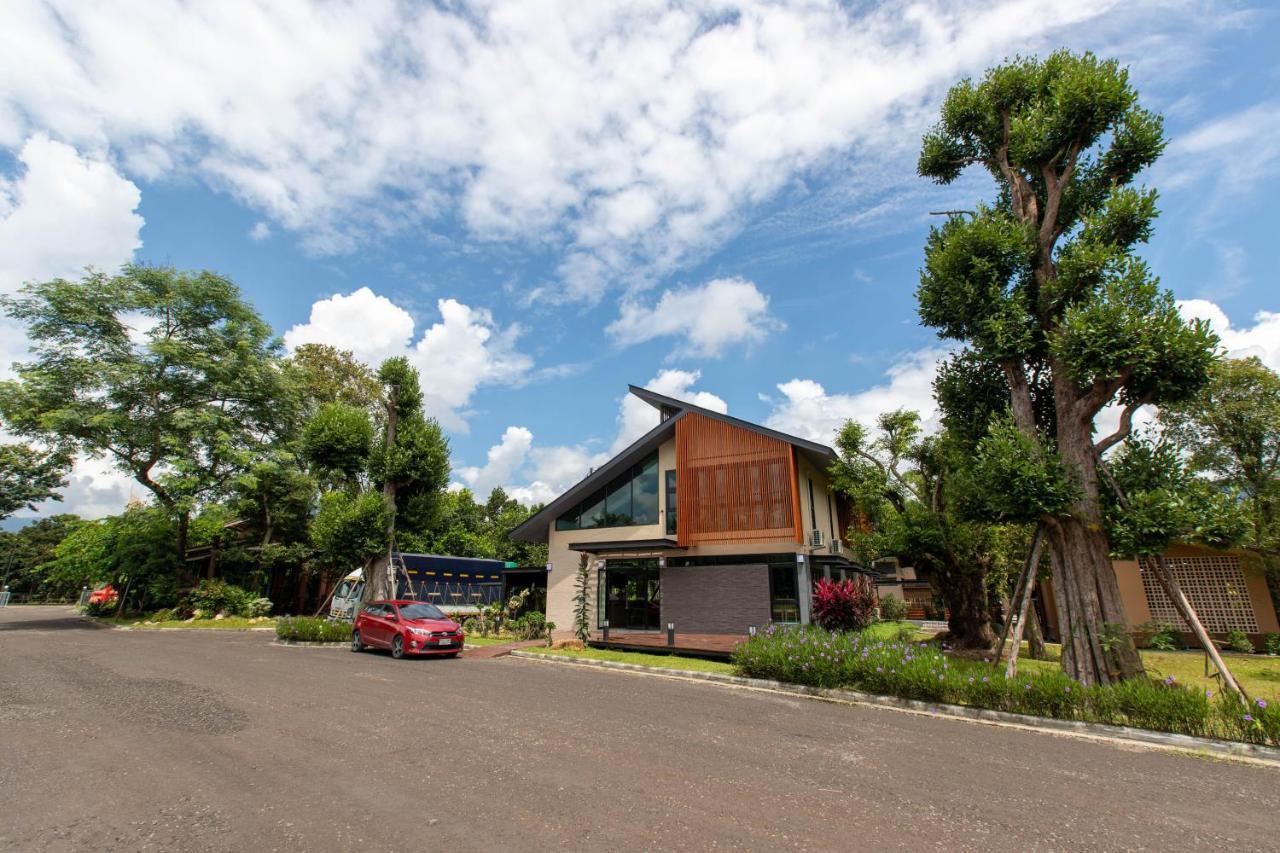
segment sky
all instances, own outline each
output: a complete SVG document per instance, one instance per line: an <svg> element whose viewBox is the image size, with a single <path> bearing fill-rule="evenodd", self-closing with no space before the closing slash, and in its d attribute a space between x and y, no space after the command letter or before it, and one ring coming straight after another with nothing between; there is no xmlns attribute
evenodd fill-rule
<svg viewBox="0 0 1280 853"><path fill-rule="evenodd" d="M1210 319L1229 353L1256 355L1280 370L1280 308L1273 200L1280 189L1280 7L1267 2L1076 0L865 2L517 2L452 3L117 0L111 4L9 0L0 6L0 293L14 293L23 282L140 262L216 270L233 278L290 348L315 340L351 350L368 363L403 353L420 369L429 412L449 434L455 484L483 494L498 485L525 502L547 501L657 422L654 410L625 393L633 383L815 440L830 441L840 424L906 405L932 417L931 379L951 344L918 324L913 297L932 211L968 206L995 193L991 179L977 171L946 188L916 177L918 146L951 83L1013 56L1088 49L1122 61L1146 106L1164 114L1169 148L1141 181L1160 190L1161 217L1145 255L1187 314ZM37 510L104 516L145 495L102 459L79 460L63 500ZM0 378L26 353L23 329L0 317Z"/></svg>

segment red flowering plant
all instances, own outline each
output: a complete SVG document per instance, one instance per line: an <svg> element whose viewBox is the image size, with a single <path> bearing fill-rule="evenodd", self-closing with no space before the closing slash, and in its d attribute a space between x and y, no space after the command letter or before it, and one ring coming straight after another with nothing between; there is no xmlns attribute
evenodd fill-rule
<svg viewBox="0 0 1280 853"><path fill-rule="evenodd" d="M874 585L866 575L859 575L852 579L837 581L819 580L815 588L812 600L812 613L815 623L829 631L859 631L874 622L878 599Z"/></svg>

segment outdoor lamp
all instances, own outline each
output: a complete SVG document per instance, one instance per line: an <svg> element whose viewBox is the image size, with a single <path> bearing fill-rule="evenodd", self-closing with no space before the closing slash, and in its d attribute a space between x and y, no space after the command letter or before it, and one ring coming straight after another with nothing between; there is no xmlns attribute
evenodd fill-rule
<svg viewBox="0 0 1280 853"><path fill-rule="evenodd" d="M667 625L667 646L674 646L675 638L675 626L674 622L669 622Z"/></svg>

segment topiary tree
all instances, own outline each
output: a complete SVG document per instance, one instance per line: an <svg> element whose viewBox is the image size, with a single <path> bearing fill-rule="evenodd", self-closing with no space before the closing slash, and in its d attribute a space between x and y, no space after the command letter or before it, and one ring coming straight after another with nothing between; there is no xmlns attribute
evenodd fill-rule
<svg viewBox="0 0 1280 853"><path fill-rule="evenodd" d="M580 556L580 560L575 580L574 611L574 629L575 635L579 640L586 641L589 635L591 626L591 578L590 563L588 555L584 553Z"/></svg>
<svg viewBox="0 0 1280 853"><path fill-rule="evenodd" d="M974 164L987 169L998 185L998 199L931 230L917 294L921 319L944 337L965 342L971 359L1004 382L1009 419L1034 463L1016 479L1026 488L1041 480L1052 487L1051 493L1032 496L1049 545L1055 583L1063 598L1064 670L1087 685L1142 675L1142 662L1124 630L1126 618L1112 567L1099 496L1098 456L1128 436L1136 409L1147 404L1166 404L1190 398L1205 384L1216 342L1206 325L1182 320L1173 301L1134 250L1149 237L1156 212L1156 192L1133 185L1140 172L1157 159L1165 144L1160 117L1141 107L1126 71L1113 61L1059 51L1042 60L1019 58L989 70L981 81L962 80L947 93L938 124L924 136L919 173L946 185ZM1122 408L1116 431L1096 439L1094 417L1114 401ZM1000 437L1004 451L1016 447L1010 435Z"/></svg>

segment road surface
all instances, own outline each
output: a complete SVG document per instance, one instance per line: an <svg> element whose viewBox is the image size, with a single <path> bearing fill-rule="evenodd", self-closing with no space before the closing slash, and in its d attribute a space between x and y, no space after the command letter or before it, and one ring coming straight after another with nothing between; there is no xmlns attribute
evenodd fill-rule
<svg viewBox="0 0 1280 853"><path fill-rule="evenodd" d="M510 659L394 661L385 655L274 645L266 633L120 631L98 628L64 608L11 607L0 611L0 850L412 850L446 853L476 850L901 850L1274 849L1280 844L1280 771L1259 767L876 709L838 705L720 686Z"/></svg>

